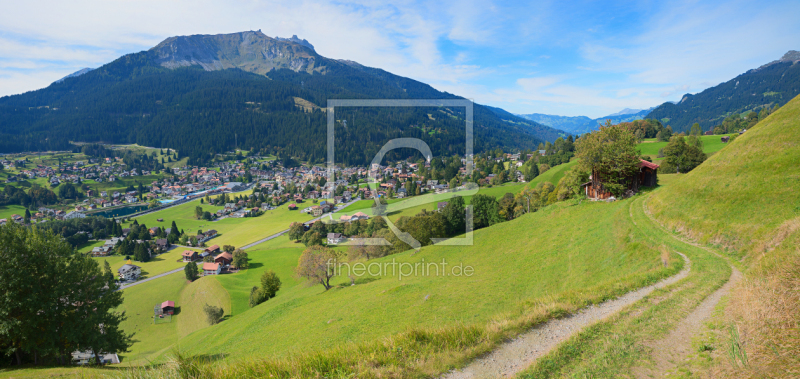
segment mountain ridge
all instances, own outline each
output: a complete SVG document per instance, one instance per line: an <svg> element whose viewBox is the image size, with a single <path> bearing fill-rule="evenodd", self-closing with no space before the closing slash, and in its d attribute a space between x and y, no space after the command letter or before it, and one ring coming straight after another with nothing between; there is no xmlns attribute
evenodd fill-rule
<svg viewBox="0 0 800 379"><path fill-rule="evenodd" d="M581 134L597 130L600 126L605 124L607 120L611 120L612 124L617 124L645 118L646 116L653 108L641 110L626 108L621 111L613 114L598 118L592 119L586 116L564 116L535 113L527 114L518 114L517 116L551 127L563 130L573 134Z"/></svg>
<svg viewBox="0 0 800 379"><path fill-rule="evenodd" d="M325 157L325 107L328 98L427 99L448 99L461 97L440 91L424 83L349 61L322 57L309 47L295 41L280 40L252 31L229 34L169 37L149 50L125 55L96 69L36 91L0 98L0 152L72 149L70 141L121 143L137 143L149 146L175 148L196 164L234 147L273 153L282 151L312 162L318 162ZM359 112L357 127L347 124L351 133L342 134L341 147L344 164L360 164L372 158L368 155L379 149L378 140L404 137L417 137L452 154L463 153L463 109L436 110L441 116L433 117L430 111L405 109L395 112L387 109ZM474 104L475 152L499 147L515 150L532 149L545 140L553 141L565 132L508 114L502 117L494 110ZM300 107L294 98L304 99L318 107ZM238 135L238 146L232 137Z"/></svg>
<svg viewBox="0 0 800 379"><path fill-rule="evenodd" d="M667 102L660 105L647 115L647 118L656 118L666 125L670 125L677 132L688 131L694 123L699 123L703 130L709 130L722 123L725 118L729 116L758 110L765 107L782 106L800 93L800 56L800 51L790 50L779 59L750 70L716 86L711 87L695 94L685 94L678 103Z"/></svg>

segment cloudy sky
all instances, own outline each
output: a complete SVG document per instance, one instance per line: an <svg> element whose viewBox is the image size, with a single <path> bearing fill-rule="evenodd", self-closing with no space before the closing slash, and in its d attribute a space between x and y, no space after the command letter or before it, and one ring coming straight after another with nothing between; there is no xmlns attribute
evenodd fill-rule
<svg viewBox="0 0 800 379"><path fill-rule="evenodd" d="M146 50L171 35L214 34L260 29L269 36L288 37L295 34L310 41L322 56L352 60L428 83L437 88L517 113L540 113L599 117L627 108L646 108L678 99L685 93L696 93L782 56L788 49L800 50L800 1L689 1L573 2L409 1L397 0L389 2L243 1L237 3L203 0L28 1L5 2L0 17L0 97L37 89L84 67L97 67L124 54Z"/></svg>

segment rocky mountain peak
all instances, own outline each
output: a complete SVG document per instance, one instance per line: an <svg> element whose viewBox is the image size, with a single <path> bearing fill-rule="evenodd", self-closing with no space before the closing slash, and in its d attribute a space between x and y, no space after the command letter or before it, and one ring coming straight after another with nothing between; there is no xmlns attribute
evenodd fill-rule
<svg viewBox="0 0 800 379"><path fill-rule="evenodd" d="M299 39L296 35L291 38L271 38L259 30L227 34L178 36L168 38L148 51L158 65L169 68L199 66L208 71L236 68L263 75L272 70L286 68L296 71L314 72L325 70L319 63L325 59L317 55L309 41Z"/></svg>
<svg viewBox="0 0 800 379"><path fill-rule="evenodd" d="M790 50L779 60L785 62L789 61L794 62L800 61L800 52L794 50Z"/></svg>

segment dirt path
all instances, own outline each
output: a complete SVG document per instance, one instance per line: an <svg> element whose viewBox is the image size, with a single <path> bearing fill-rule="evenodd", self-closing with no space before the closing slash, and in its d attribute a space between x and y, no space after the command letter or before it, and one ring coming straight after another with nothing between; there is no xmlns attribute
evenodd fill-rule
<svg viewBox="0 0 800 379"><path fill-rule="evenodd" d="M654 362L653 367L641 368L636 368L632 370L636 378L655 378L668 377L671 370L675 369L678 362L687 358L693 353L691 343L694 336L698 335L702 328L704 322L710 318L714 309L722 297L726 295L735 284L741 279L742 275L737 269L733 268L730 279L721 287L705 299L663 339L645 344L653 349L652 358Z"/></svg>
<svg viewBox="0 0 800 379"><path fill-rule="evenodd" d="M583 328L596 322L602 320L629 305L643 298L655 290L676 283L687 276L691 268L691 262L684 254L680 253L685 262L684 269L677 274L652 285L628 293L618 298L604 302L598 305L589 307L567 317L551 320L519 336L515 339L502 345L488 355L477 359L461 370L449 372L441 378L446 379L462 379L495 378L511 377L528 367L559 344L578 332Z"/></svg>
<svg viewBox="0 0 800 379"><path fill-rule="evenodd" d="M714 309L721 299L730 292L731 288L737 284L742 277L741 272L731 265L732 272L728 281L713 293L707 297L663 339L645 344L653 349L652 359L655 364L651 367L640 367L631 369L636 378L657 378L666 377L677 367L677 363L690 357L693 353L691 344L692 338L700 333L703 327L703 323L711 317ZM721 254L705 246L700 245L683 237L670 233L659 223L655 219L645 206L645 213L656 225L676 239L682 242L702 249L723 259Z"/></svg>

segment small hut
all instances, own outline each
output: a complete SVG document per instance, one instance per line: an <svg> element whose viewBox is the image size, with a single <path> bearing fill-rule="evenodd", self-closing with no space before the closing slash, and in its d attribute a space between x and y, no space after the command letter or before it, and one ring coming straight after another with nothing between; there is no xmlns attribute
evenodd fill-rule
<svg viewBox="0 0 800 379"><path fill-rule="evenodd" d="M657 185L657 171L660 165L640 159L639 168L639 172L634 176L627 178L628 188L629 191L638 192L640 186L644 186L651 187ZM584 184L586 196L591 199L598 199L603 200L611 198L612 194L603 185L603 177L597 172L593 171L590 177L590 181Z"/></svg>
<svg viewBox="0 0 800 379"><path fill-rule="evenodd" d="M173 301L166 301L160 304L161 312L163 314L173 315L174 311L175 305Z"/></svg>

